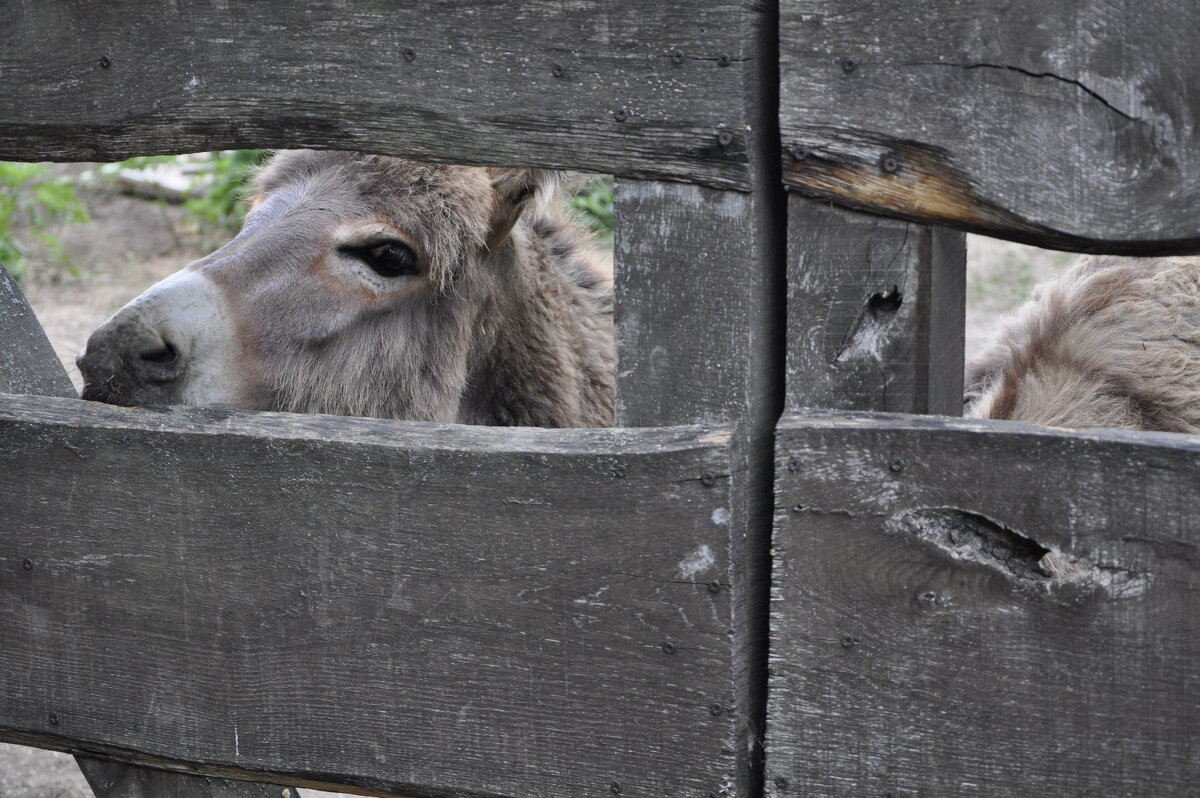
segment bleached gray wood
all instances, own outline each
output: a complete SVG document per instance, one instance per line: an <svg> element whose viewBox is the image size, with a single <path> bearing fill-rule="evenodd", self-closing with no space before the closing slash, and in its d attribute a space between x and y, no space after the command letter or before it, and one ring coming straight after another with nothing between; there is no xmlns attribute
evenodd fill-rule
<svg viewBox="0 0 1200 798"><path fill-rule="evenodd" d="M95 3L12 0L5 4L0 49L0 159L113 160L133 155L251 147L356 148L422 159L488 165L551 166L744 188L748 187L746 77L753 66L751 31L761 12L731 0L671 3L528 0L518 3L406 2L209 3L196 0L148 4L131 0Z"/></svg>
<svg viewBox="0 0 1200 798"><path fill-rule="evenodd" d="M806 795L1190 795L1195 789L1200 751L1200 693L1196 688L1200 630L1200 438L1162 433L1054 430L1013 423L815 411L785 416L779 429L768 748L768 796Z"/></svg>
<svg viewBox="0 0 1200 798"><path fill-rule="evenodd" d="M988 0L937 0L913 4L864 0L795 0L781 4L781 123L785 182L800 192L883 214L948 225L1052 248L1146 255L1200 251L1200 80L1200 50L1194 45L1200 26L1200 4L1173 0L1017 0L999 6Z"/></svg>
<svg viewBox="0 0 1200 798"><path fill-rule="evenodd" d="M962 406L965 305L965 238L962 233L853 211L794 194L788 199L788 261L787 400L789 409L808 407L960 415Z"/></svg>
<svg viewBox="0 0 1200 798"><path fill-rule="evenodd" d="M70 397L75 398L77 394L66 372L55 354L47 337L30 306L20 286L4 267L0 264L0 393L21 393Z"/></svg>
<svg viewBox="0 0 1200 798"><path fill-rule="evenodd" d="M734 652L732 671L738 710L737 770L730 794L750 797L761 793L761 733L765 703L766 626L769 571L768 559L772 479L771 460L773 425L782 403L783 235L782 191L775 175L758 163L753 193L741 194L693 186L617 181L615 196L616 238L615 248L617 387L617 423L630 426L726 420L734 426L729 525L733 582Z"/></svg>
<svg viewBox="0 0 1200 798"><path fill-rule="evenodd" d="M21 393L75 398L76 392L20 287L8 272L0 265L0 393ZM150 770L127 764L78 757L77 762L98 798L267 798L278 798L281 789L275 786L220 780L203 779L185 774ZM0 524L0 546L4 545L4 525ZM8 674L9 683L13 683L14 675Z"/></svg>
<svg viewBox="0 0 1200 798"><path fill-rule="evenodd" d="M188 409L133 410L55 398L0 397L0 472L17 475L0 496L0 673L17 675L22 689L0 691L0 738L215 776L258 777L300 785L344 785L415 796L548 796L610 794L649 796L716 793L732 780L738 708L733 698L729 540L729 433L696 428L578 431L463 427L371 420Z"/></svg>

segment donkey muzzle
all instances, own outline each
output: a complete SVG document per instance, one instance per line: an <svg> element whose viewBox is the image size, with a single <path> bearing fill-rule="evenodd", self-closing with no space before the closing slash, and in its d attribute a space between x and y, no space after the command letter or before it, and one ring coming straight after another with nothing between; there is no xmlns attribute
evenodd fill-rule
<svg viewBox="0 0 1200 798"><path fill-rule="evenodd" d="M175 343L136 318L127 318L119 314L91 334L84 351L76 361L85 381L82 397L86 399L124 405L174 404L181 403L178 386L188 367L188 359L185 352Z"/></svg>

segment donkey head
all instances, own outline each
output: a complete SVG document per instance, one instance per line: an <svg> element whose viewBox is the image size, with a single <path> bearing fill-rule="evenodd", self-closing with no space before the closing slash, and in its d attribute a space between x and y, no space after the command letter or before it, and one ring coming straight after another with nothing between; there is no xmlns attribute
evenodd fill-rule
<svg viewBox="0 0 1200 798"><path fill-rule="evenodd" d="M555 176L546 172L441 166L352 153L297 151L279 154L258 176L252 208L241 231L230 243L138 296L93 333L77 362L85 379L84 398L120 404L188 404L445 421L461 420L467 387L496 358L495 347L484 343L506 335L502 312L527 279L529 232L517 223L537 193L552 193Z"/></svg>

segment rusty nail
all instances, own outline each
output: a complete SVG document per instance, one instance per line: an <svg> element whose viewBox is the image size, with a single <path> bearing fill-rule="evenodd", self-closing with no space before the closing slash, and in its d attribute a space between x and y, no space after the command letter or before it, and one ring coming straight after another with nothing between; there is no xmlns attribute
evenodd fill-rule
<svg viewBox="0 0 1200 798"><path fill-rule="evenodd" d="M713 487L716 482L716 476L711 472L706 471L701 475L700 480L704 487Z"/></svg>
<svg viewBox="0 0 1200 798"><path fill-rule="evenodd" d="M627 474L627 466L622 463L616 463L613 467L612 473L617 478L624 478Z"/></svg>
<svg viewBox="0 0 1200 798"><path fill-rule="evenodd" d="M614 112L614 116L615 120L619 122L623 122L627 120L629 113L626 107L620 107Z"/></svg>
<svg viewBox="0 0 1200 798"><path fill-rule="evenodd" d="M672 52L671 57L673 64L679 65L683 63L685 56L684 51L677 49Z"/></svg>
<svg viewBox="0 0 1200 798"><path fill-rule="evenodd" d="M28 571L32 570L33 566L32 560L28 559L24 559L22 562L22 566L24 570Z"/></svg>
<svg viewBox="0 0 1200 798"><path fill-rule="evenodd" d="M894 173L898 171L899 167L899 162L895 157L888 155L881 158L881 167L884 172L889 173Z"/></svg>
<svg viewBox="0 0 1200 798"><path fill-rule="evenodd" d="M848 57L843 57L839 63L844 73L849 74L853 73L857 68L858 65L855 59Z"/></svg>
<svg viewBox="0 0 1200 798"><path fill-rule="evenodd" d="M905 467L905 463L903 459L899 457L895 457L890 460L889 467L891 471L896 472L902 471Z"/></svg>
<svg viewBox="0 0 1200 798"><path fill-rule="evenodd" d="M800 463L799 459L795 457L791 457L788 461L787 467L789 472L796 473L800 468Z"/></svg>
<svg viewBox="0 0 1200 798"><path fill-rule="evenodd" d="M842 647L848 649L853 647L856 643L856 639L852 636L848 635L841 636L840 642Z"/></svg>
<svg viewBox="0 0 1200 798"><path fill-rule="evenodd" d="M714 716L720 716L724 711L724 707L719 703L714 702L710 705L709 710L710 714Z"/></svg>
<svg viewBox="0 0 1200 798"><path fill-rule="evenodd" d="M415 49L411 48L404 48L402 55L405 61L410 63L415 61L416 55Z"/></svg>
<svg viewBox="0 0 1200 798"><path fill-rule="evenodd" d="M727 67L732 63L732 59L730 54L724 52L719 54L717 58L717 62L718 66L723 67Z"/></svg>
<svg viewBox="0 0 1200 798"><path fill-rule="evenodd" d="M712 594L717 594L721 591L721 586L719 582L715 581L709 583L707 587L709 592Z"/></svg>
<svg viewBox="0 0 1200 798"><path fill-rule="evenodd" d="M661 647L662 651L666 654L671 654L675 653L676 649L675 645L671 641L667 641L662 643Z"/></svg>
<svg viewBox="0 0 1200 798"><path fill-rule="evenodd" d="M617 781L610 782L609 788L610 792L615 795L622 793L622 787L621 783Z"/></svg>
<svg viewBox="0 0 1200 798"><path fill-rule="evenodd" d="M107 69L111 67L112 63L111 59L108 56L104 55L99 57L98 62L99 66L103 69Z"/></svg>
<svg viewBox="0 0 1200 798"><path fill-rule="evenodd" d="M57 714L51 711L48 716L49 723L52 725L58 725L59 721Z"/></svg>
<svg viewBox="0 0 1200 798"><path fill-rule="evenodd" d="M733 141L734 137L732 133L726 130L718 131L717 137L718 143L723 147L729 146Z"/></svg>
<svg viewBox="0 0 1200 798"><path fill-rule="evenodd" d="M780 790L787 790L789 783L787 778L783 776L777 776L774 780L775 786Z"/></svg>
<svg viewBox="0 0 1200 798"><path fill-rule="evenodd" d="M561 64L555 63L552 68L552 72L555 77L562 77L565 71L563 66Z"/></svg>

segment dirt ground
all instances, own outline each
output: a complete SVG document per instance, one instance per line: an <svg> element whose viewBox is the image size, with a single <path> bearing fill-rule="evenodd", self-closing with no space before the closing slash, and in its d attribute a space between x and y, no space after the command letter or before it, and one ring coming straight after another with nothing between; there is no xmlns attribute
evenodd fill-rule
<svg viewBox="0 0 1200 798"><path fill-rule="evenodd" d="M27 294L54 347L78 387L81 381L73 357L81 350L90 331L138 293L221 243L211 234L202 234L179 207L103 192L84 192L81 196L93 217L89 223L63 225L52 229L64 245L76 274L45 259L35 248L32 253ZM1000 316L1020 304L1035 283L1062 272L1075 257L973 236L969 240L967 343L968 355L982 346ZM0 743L0 798L91 798L91 793L70 756ZM331 794L304 790L307 798L336 798Z"/></svg>

